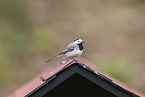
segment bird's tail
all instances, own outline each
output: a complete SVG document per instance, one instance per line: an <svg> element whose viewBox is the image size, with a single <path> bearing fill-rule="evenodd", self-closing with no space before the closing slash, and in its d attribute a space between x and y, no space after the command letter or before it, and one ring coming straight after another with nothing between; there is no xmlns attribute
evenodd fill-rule
<svg viewBox="0 0 145 97"><path fill-rule="evenodd" d="M62 56L60 54L46 61L47 62L51 61L51 60L60 56Z"/></svg>

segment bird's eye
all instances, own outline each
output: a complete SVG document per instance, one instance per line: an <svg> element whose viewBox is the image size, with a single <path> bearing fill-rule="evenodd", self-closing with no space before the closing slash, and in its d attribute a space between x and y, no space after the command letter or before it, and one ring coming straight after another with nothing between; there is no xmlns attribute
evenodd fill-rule
<svg viewBox="0 0 145 97"><path fill-rule="evenodd" d="M80 42L79 40L78 42Z"/></svg>

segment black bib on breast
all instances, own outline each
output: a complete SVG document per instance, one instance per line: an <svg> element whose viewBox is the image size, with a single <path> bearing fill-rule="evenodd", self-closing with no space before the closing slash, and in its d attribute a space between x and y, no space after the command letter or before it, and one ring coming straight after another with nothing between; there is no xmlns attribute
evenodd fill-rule
<svg viewBox="0 0 145 97"><path fill-rule="evenodd" d="M80 44L78 44L80 50L83 50L83 46L81 42Z"/></svg>

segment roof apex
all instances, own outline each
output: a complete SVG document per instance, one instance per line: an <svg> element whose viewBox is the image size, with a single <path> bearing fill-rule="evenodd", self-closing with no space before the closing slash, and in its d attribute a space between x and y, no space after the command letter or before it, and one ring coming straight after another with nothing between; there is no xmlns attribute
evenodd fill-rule
<svg viewBox="0 0 145 97"><path fill-rule="evenodd" d="M21 87L12 94L9 96L7 97L25 97L23 96L28 94L33 90L34 90L41 85L45 83L45 81L51 80L67 68L71 66L72 65L77 63L77 64L85 69L90 71L106 81L111 84L114 85L123 90L126 92L130 93L134 95L136 95L133 93L135 93L143 97L144 97L144 95L129 88L125 85L112 77L108 76L108 75L103 73L103 74L99 72L101 72L99 68L88 61L82 58L79 58L77 59L78 61L71 62L70 60L68 61L60 61L55 64L48 66L50 67L45 69L47 70L44 71L39 75L31 81L27 83Z"/></svg>

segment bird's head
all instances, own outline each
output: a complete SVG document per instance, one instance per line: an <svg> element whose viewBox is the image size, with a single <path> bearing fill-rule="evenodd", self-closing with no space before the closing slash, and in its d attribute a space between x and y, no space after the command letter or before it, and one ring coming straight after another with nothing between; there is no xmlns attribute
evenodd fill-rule
<svg viewBox="0 0 145 97"><path fill-rule="evenodd" d="M75 44L79 44L86 43L81 39L77 39L75 40L74 41Z"/></svg>

